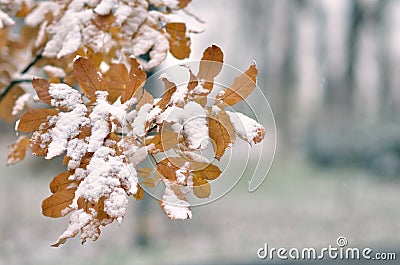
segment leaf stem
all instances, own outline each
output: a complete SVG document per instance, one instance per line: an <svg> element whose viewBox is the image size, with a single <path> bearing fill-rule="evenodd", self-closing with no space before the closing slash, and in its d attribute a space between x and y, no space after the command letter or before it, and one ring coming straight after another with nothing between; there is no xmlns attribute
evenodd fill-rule
<svg viewBox="0 0 400 265"><path fill-rule="evenodd" d="M33 81L31 80L23 79L17 80L13 79L15 80L11 80L11 81L9 84L3 91L0 95L0 103L4 97L8 94L13 87L15 85L20 83L31 82ZM35 57L21 72L21 74L24 74L28 72L34 64L36 64L42 57L43 50L40 50Z"/></svg>

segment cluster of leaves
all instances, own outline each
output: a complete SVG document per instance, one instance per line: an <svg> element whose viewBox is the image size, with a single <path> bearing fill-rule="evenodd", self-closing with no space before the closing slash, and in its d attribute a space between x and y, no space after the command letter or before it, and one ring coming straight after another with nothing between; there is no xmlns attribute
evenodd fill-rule
<svg viewBox="0 0 400 265"><path fill-rule="evenodd" d="M230 87L219 92L215 100L209 96L214 88L214 79L222 70L223 54L220 48L214 45L205 50L196 75L189 69L189 82L178 86L163 75L164 92L161 98L154 99L143 87L146 80L146 74L136 59L130 57L130 64L114 63L102 74L88 58L77 57L73 63L73 71L83 94L64 83L51 83L43 79L34 79L32 84L40 100L50 107L29 110L22 115L16 126L17 131L24 133L12 147L12 151L9 155L9 164L21 161L29 147L35 155L49 159L62 154L67 170L55 177L50 184L51 195L42 202L43 215L56 218L71 214L69 226L53 246L57 246L79 233L83 243L88 239L96 240L100 234L100 227L115 221L121 222L125 214L129 195L141 200L144 195L142 185L152 188L161 183L166 187L160 205L170 219L186 219L192 216L190 205L185 196L192 191L199 198L210 197L211 189L209 182L218 178L222 172L217 166L195 152L204 149L212 142L217 161L233 145L237 136L250 143L258 143L264 138L265 128L252 119L240 113L227 111L224 107L233 105L247 97L255 87L257 69L253 64L242 74L235 79ZM139 165L149 157L155 161L155 171ZM172 158L166 152L173 149L178 150ZM163 154L164 159L157 161L154 154Z"/></svg>
<svg viewBox="0 0 400 265"><path fill-rule="evenodd" d="M186 24L177 19L176 12L187 7L191 0L93 0L89 1L76 0L37 1L29 0L0 0L0 90L12 83L13 87L0 102L0 118L7 121L13 121L16 115L13 110L16 100L24 94L25 90L17 84L27 79L19 74L24 70L20 67L34 61L36 69L44 69L50 78L62 79L65 83L74 86L75 78L71 63L72 59L79 55L89 58L98 68L102 62L109 65L116 57L119 62L129 62L130 55L138 57L148 53L150 60L137 60L145 69L150 69L160 64L166 57L169 50L174 57L181 59L188 58L190 54L190 35L192 31L187 28ZM17 18L23 21L22 29L11 29L15 23L13 18Z"/></svg>

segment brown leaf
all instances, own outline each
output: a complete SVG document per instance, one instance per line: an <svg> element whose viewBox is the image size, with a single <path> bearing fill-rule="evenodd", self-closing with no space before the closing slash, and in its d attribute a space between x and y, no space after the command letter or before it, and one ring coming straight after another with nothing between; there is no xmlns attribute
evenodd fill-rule
<svg viewBox="0 0 400 265"><path fill-rule="evenodd" d="M264 138L266 131L267 130L263 127L259 127L261 128L257 128L256 132L256 136L253 139L254 143L256 144L261 142Z"/></svg>
<svg viewBox="0 0 400 265"><path fill-rule="evenodd" d="M78 184L78 182L76 181L71 180L67 179L71 176L72 173L68 171L67 172L63 172L54 177L49 186L52 193L54 193L59 192L68 188L71 188L70 185L73 186L70 184Z"/></svg>
<svg viewBox="0 0 400 265"><path fill-rule="evenodd" d="M29 138L28 140L27 136L22 136L18 138L18 139L15 143L11 145L11 152L8 154L7 165L14 164L15 164L23 160L25 156L27 148L28 148L29 144Z"/></svg>
<svg viewBox="0 0 400 265"><path fill-rule="evenodd" d="M181 10L182 9L186 7L191 1L192 0L177 0L179 1L178 6Z"/></svg>
<svg viewBox="0 0 400 265"><path fill-rule="evenodd" d="M154 100L153 96L144 89L144 92L141 98L137 104L136 107L136 111L139 111L142 106L146 104L153 104Z"/></svg>
<svg viewBox="0 0 400 265"><path fill-rule="evenodd" d="M176 170L180 169L179 168L179 165L178 167L175 160L175 163L170 161L170 158L165 158L157 164L156 169L159 174L164 178L167 179L172 182L175 181L176 181Z"/></svg>
<svg viewBox="0 0 400 265"><path fill-rule="evenodd" d="M197 177L208 180L213 180L217 179L220 175L221 174L221 170L216 165L203 162L191 162L192 170L192 174Z"/></svg>
<svg viewBox="0 0 400 265"><path fill-rule="evenodd" d="M126 83L128 79L128 71L125 66L124 64L111 63L109 69L105 75L105 76L108 80L108 84L109 100L110 102L114 102L117 98L123 95L126 89Z"/></svg>
<svg viewBox="0 0 400 265"><path fill-rule="evenodd" d="M154 149L150 150L149 151L154 154L159 152L163 152L168 150L178 145L178 138L179 134L174 132L174 131L167 129L161 129L161 132L156 135L152 138L150 139L146 139L145 143L147 146L151 144L154 144Z"/></svg>
<svg viewBox="0 0 400 265"><path fill-rule="evenodd" d="M138 171L139 176L143 178L148 178L151 174L153 170L154 169L144 167L143 168L139 168Z"/></svg>
<svg viewBox="0 0 400 265"><path fill-rule="evenodd" d="M207 198L209 197L211 193L211 189L210 185L207 180L197 176L193 176L193 192L196 197L201 198Z"/></svg>
<svg viewBox="0 0 400 265"><path fill-rule="evenodd" d="M73 198L74 199L76 188L69 188L53 194L44 200L43 199L42 206L42 214L45 216L49 217L56 218L64 216L70 212L66 210L72 202Z"/></svg>
<svg viewBox="0 0 400 265"><path fill-rule="evenodd" d="M144 197L144 192L142 188L141 188L139 184L137 186L137 192L132 196L137 200L142 200Z"/></svg>
<svg viewBox="0 0 400 265"><path fill-rule="evenodd" d="M166 179L164 182L166 185L165 191L162 200L159 201L159 204L164 211L168 218L172 220L181 220L190 219L192 216L191 210L187 201L179 186L169 182Z"/></svg>
<svg viewBox="0 0 400 265"><path fill-rule="evenodd" d="M205 50L199 66L199 71L197 75L199 80L203 79L204 81L203 87L211 91L213 87L214 78L219 74L222 69L223 61L223 53L221 49L216 45L212 45Z"/></svg>
<svg viewBox="0 0 400 265"><path fill-rule="evenodd" d="M31 137L30 142L30 147L33 154L37 156L43 156L47 155L49 142L44 143L41 138L40 135L45 133L48 130L40 130L38 136L37 134L35 138L35 135Z"/></svg>
<svg viewBox="0 0 400 265"><path fill-rule="evenodd" d="M46 104L51 105L51 97L49 94L49 90L50 84L47 80L40 78L33 78L32 83L32 85L38 96L41 101Z"/></svg>
<svg viewBox="0 0 400 265"><path fill-rule="evenodd" d="M26 16L30 11L30 9L26 3L27 2L22 2L20 9L15 13L15 16L21 18Z"/></svg>
<svg viewBox="0 0 400 265"><path fill-rule="evenodd" d="M144 185L149 188L154 189L155 187L154 179L150 178L148 178L144 179L141 183L143 185Z"/></svg>
<svg viewBox="0 0 400 265"><path fill-rule="evenodd" d="M89 99L94 100L96 96L95 95L95 91L107 91L106 83L101 74L97 70L95 66L92 61L84 57L80 57L73 63L73 71L76 78L83 92Z"/></svg>
<svg viewBox="0 0 400 265"><path fill-rule="evenodd" d="M187 87L189 91L192 90L198 86L198 80L197 76L193 74L193 73L189 68L190 79Z"/></svg>
<svg viewBox="0 0 400 265"><path fill-rule="evenodd" d="M38 130L40 126L42 123L46 123L49 117L52 116L58 115L59 111L55 109L52 109L40 108L38 109L32 109L26 112L22 115L18 124L17 130L19 131L28 133L31 132Z"/></svg>
<svg viewBox="0 0 400 265"><path fill-rule="evenodd" d="M236 134L233 127L228 114L227 114L221 109L216 116L212 116L208 118L209 126L209 133L210 137L213 141L213 144L215 152L215 157L218 161L222 157L225 152L225 150L229 148L233 145L236 138Z"/></svg>
<svg viewBox="0 0 400 265"><path fill-rule="evenodd" d="M18 86L17 86L13 88L12 88L0 102L0 118L5 121L8 122L12 122L15 120L15 116L12 115L13 108L17 99L24 94L25 94L24 90Z"/></svg>
<svg viewBox="0 0 400 265"><path fill-rule="evenodd" d="M131 64L131 68L129 72L127 81L126 86L126 90L124 94L123 94L121 98L121 102L123 103L127 101L132 98L139 89L141 90L145 83L147 77L146 73L141 67L137 60L134 58L130 58Z"/></svg>
<svg viewBox="0 0 400 265"><path fill-rule="evenodd" d="M178 22L175 22L171 23L167 23L166 26L166 30L167 32L170 36L169 40L170 46L170 51L172 55L176 58L181 60L189 57L191 51L190 48L190 38L186 37L186 25L183 23Z"/></svg>
<svg viewBox="0 0 400 265"><path fill-rule="evenodd" d="M226 105L231 106L235 104L248 97L253 91L256 85L256 79L258 72L255 64L253 64L242 74L236 78L230 88L227 88L222 96L217 96L217 100L222 100Z"/></svg>
<svg viewBox="0 0 400 265"><path fill-rule="evenodd" d="M160 108L160 109L164 111L167 107L169 103L171 100L172 95L177 89L176 84L172 82L171 82L166 78L162 78L162 80L164 84L164 93L162 97L157 104Z"/></svg>

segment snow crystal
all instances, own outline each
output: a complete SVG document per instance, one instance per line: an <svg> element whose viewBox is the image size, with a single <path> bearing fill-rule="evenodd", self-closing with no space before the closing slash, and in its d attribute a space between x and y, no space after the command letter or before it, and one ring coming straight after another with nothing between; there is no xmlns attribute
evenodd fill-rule
<svg viewBox="0 0 400 265"><path fill-rule="evenodd" d="M185 185L186 183L187 177L185 176L189 174L189 170L190 164L189 162L185 162L185 163L182 167L177 170L176 169L177 183L180 184Z"/></svg>
<svg viewBox="0 0 400 265"><path fill-rule="evenodd" d="M109 123L108 121L110 113L109 110L109 106L110 106L106 100L107 92L103 91L97 91L96 94L97 99L96 100L96 105L92 112L89 116L92 127L91 131L91 135L89 140L89 144L88 151L93 152L99 148L100 148L104 141L104 140L110 132Z"/></svg>
<svg viewBox="0 0 400 265"><path fill-rule="evenodd" d="M13 106L12 113L10 113L14 116L21 112L24 108L31 97L31 95L30 93L26 93L22 95L15 101L15 105Z"/></svg>
<svg viewBox="0 0 400 265"><path fill-rule="evenodd" d="M177 86L177 87L176 91L172 94L170 103L173 104L183 104L187 96L188 90L186 86Z"/></svg>

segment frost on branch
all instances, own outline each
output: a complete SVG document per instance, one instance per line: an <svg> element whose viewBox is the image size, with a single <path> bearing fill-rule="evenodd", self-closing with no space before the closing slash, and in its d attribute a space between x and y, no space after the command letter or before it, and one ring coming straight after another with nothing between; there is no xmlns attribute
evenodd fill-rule
<svg viewBox="0 0 400 265"><path fill-rule="evenodd" d="M232 85L219 94L212 106L205 104L213 100L208 96L214 88L214 79L222 70L223 54L220 48L214 45L205 49L197 75L189 69L189 81L179 87L163 75L164 92L161 98L155 99L143 87L146 80L146 74L136 59L130 58L129 70L125 64L112 63L104 73L99 72L94 63L85 57L75 57L72 68L82 93L65 83L51 83L43 79L34 79L32 83L39 99L50 107L29 110L23 114L17 124L16 129L27 134L19 139L12 147L8 162L13 163L23 160L28 144L34 154L49 159L63 155L66 171L54 177L50 184L51 195L42 202L42 211L45 216L56 218L70 214L70 224L54 245L58 246L79 234L82 243L88 239L97 240L100 234L100 227L116 221L120 223L125 215L130 196L139 200L144 197L143 186L154 190L160 183L165 189L159 204L169 219L184 219L193 218L187 196L190 192L199 198L207 198L212 194L211 183L222 174L218 166L195 153L205 149L212 143L215 153L215 158L220 159L235 142L237 136L249 142L258 143L264 138L265 128L254 120L240 113L225 111L225 107L234 104L247 97L255 87L257 70L254 64L247 71L235 79ZM156 163L155 170L140 165L149 156ZM98 12L107 12L114 1L102 1ZM173 158L166 154L170 149L180 150ZM51 67L55 79L59 72ZM165 157L157 161L154 154ZM161 4L174 1L157 1Z"/></svg>

